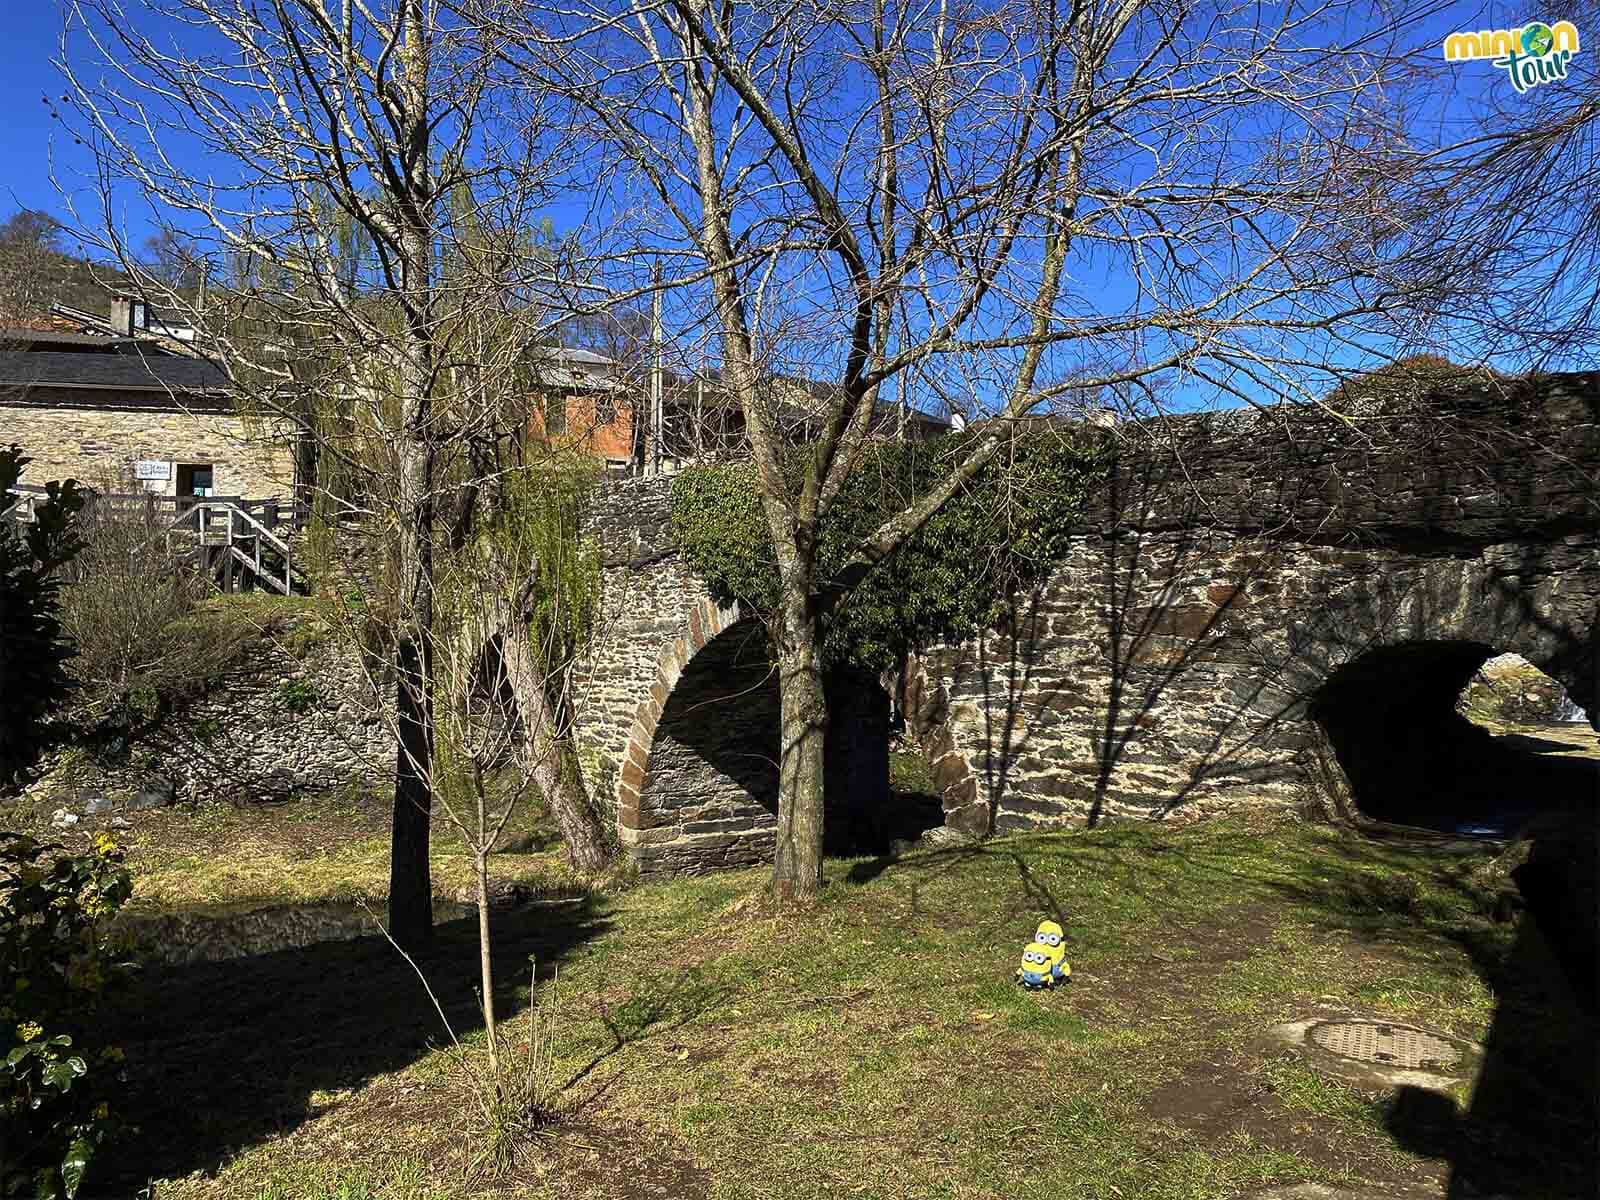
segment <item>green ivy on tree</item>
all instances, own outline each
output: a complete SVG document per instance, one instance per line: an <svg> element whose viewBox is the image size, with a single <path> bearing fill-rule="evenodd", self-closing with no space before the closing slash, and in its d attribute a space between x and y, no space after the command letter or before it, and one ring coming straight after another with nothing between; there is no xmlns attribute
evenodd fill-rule
<svg viewBox="0 0 1600 1200"><path fill-rule="evenodd" d="M994 622L1009 597L1045 579L1065 558L1089 495L1103 477L1108 452L1102 435L1041 424L1015 434L1005 451L888 558L876 565L829 616L824 650L829 666L877 672L896 666L907 652L936 642L962 642ZM739 464L690 468L675 480L670 501L674 534L689 563L720 604L735 602L762 618L774 611L778 598L777 565L752 466ZM867 449L867 462L849 478L823 526L818 548L819 576L834 579L859 543L885 520L914 502L968 452L978 433L967 430L919 443L877 442ZM796 455L795 476L805 469L805 455Z"/></svg>

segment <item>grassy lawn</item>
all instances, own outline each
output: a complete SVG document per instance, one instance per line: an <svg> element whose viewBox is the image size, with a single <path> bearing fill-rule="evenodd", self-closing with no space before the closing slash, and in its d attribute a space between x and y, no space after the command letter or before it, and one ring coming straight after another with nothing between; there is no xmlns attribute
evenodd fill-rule
<svg viewBox="0 0 1600 1200"><path fill-rule="evenodd" d="M388 890L390 801L384 795L354 792L314 800L240 807L217 802L138 813L132 830L116 833L127 849L136 887L129 911L138 914L250 908L270 905L366 901L382 909ZM508 827L496 864L496 879L519 885L532 894L566 895L582 889L580 881L566 868L560 848L532 805ZM432 870L435 894L442 899L472 900L471 860L455 831L441 816L434 824ZM75 838L86 839L99 822L72 831Z"/></svg>
<svg viewBox="0 0 1600 1200"><path fill-rule="evenodd" d="M693 1197L1218 1197L1297 1180L1439 1187L1452 1168L1480 1189L1524 1196L1576 1194L1593 1175L1592 1124L1572 1090L1573 1039L1586 1039L1527 928L1492 920L1494 886L1482 852L1360 842L1317 826L1243 818L1003 839L895 860L831 861L824 903L806 915L780 915L768 905L761 871L642 886L497 913L499 977L514 1036L527 1025L529 955L538 961L537 1002L560 1007L554 1049L563 1113L516 1174L493 1184L468 1180L467 1097L440 1021L413 973L377 938L143 974L123 1003L112 1032L129 1054L128 1112L141 1128L116 1152L125 1174L99 1183L111 1195L151 1184L162 1198ZM354 838L294 837L289 814L225 816L207 827L228 864L156 850L157 830L142 828L134 861L142 904L216 903L239 891L280 897L372 888L382 875L382 827L359 813L345 815ZM1270 1023L1344 1011L1391 1017L1490 1045L1483 1076L1449 1095L1371 1095L1329 1080L1262 1034ZM442 925L435 949L420 962L458 1036L475 1042L473 922ZM1023 942L1046 915L1067 927L1074 984L1053 993L1026 993L1009 982ZM553 870L554 851L526 830L501 870Z"/></svg>

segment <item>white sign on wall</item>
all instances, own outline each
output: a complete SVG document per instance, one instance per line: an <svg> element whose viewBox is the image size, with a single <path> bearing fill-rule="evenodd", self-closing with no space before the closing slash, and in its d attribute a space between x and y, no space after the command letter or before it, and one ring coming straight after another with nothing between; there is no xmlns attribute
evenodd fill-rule
<svg viewBox="0 0 1600 1200"><path fill-rule="evenodd" d="M168 480L171 476L171 462L163 460L137 460L135 464L135 475L138 480Z"/></svg>

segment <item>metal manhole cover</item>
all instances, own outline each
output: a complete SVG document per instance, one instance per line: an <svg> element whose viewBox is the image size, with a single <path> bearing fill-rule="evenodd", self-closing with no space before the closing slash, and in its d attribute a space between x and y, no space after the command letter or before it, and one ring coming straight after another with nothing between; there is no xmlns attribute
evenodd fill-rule
<svg viewBox="0 0 1600 1200"><path fill-rule="evenodd" d="M1326 1022L1311 1031L1310 1038L1316 1045L1340 1057L1410 1069L1441 1069L1451 1067L1461 1059L1460 1051L1448 1042L1423 1032L1403 1026L1361 1021Z"/></svg>

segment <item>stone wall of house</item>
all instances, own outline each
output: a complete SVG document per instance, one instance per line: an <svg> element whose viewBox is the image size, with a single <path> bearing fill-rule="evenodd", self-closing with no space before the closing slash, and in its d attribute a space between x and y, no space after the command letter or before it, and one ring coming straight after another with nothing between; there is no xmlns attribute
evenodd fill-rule
<svg viewBox="0 0 1600 1200"><path fill-rule="evenodd" d="M1366 406L1347 420L1300 408L1189 417L1119 431L1115 463L1059 573L1034 594L1017 598L999 627L966 645L934 647L906 666L902 690L907 723L932 754L950 828L969 834L1075 822L1100 815L1205 812L1240 803L1289 803L1385 772L1399 777L1394 790L1451 796L1463 779L1428 773L1461 749L1450 720L1459 688L1492 653L1515 651L1561 682L1593 721L1600 719L1600 375L1587 373ZM684 725L697 710L676 689L706 686L694 664L739 617L714 605L677 556L668 530L668 480L640 479L613 485L601 496L593 525L606 547L607 632L586 672L592 698L580 718L602 794L615 797L624 841L663 863L690 840L682 824L662 815L687 793L682 748L701 736ZM769 741L751 729L751 754ZM1393 761L1424 766L1390 773Z"/></svg>
<svg viewBox="0 0 1600 1200"><path fill-rule="evenodd" d="M292 496L294 476L292 440L232 414L197 409L188 411L170 404L109 405L105 392L52 389L50 405L0 398L0 441L19 444L32 460L21 482L37 485L71 477L91 487L107 481L126 489L132 486L134 462L144 460L213 465L215 494L256 499ZM159 494L173 495L177 476L174 468Z"/></svg>

